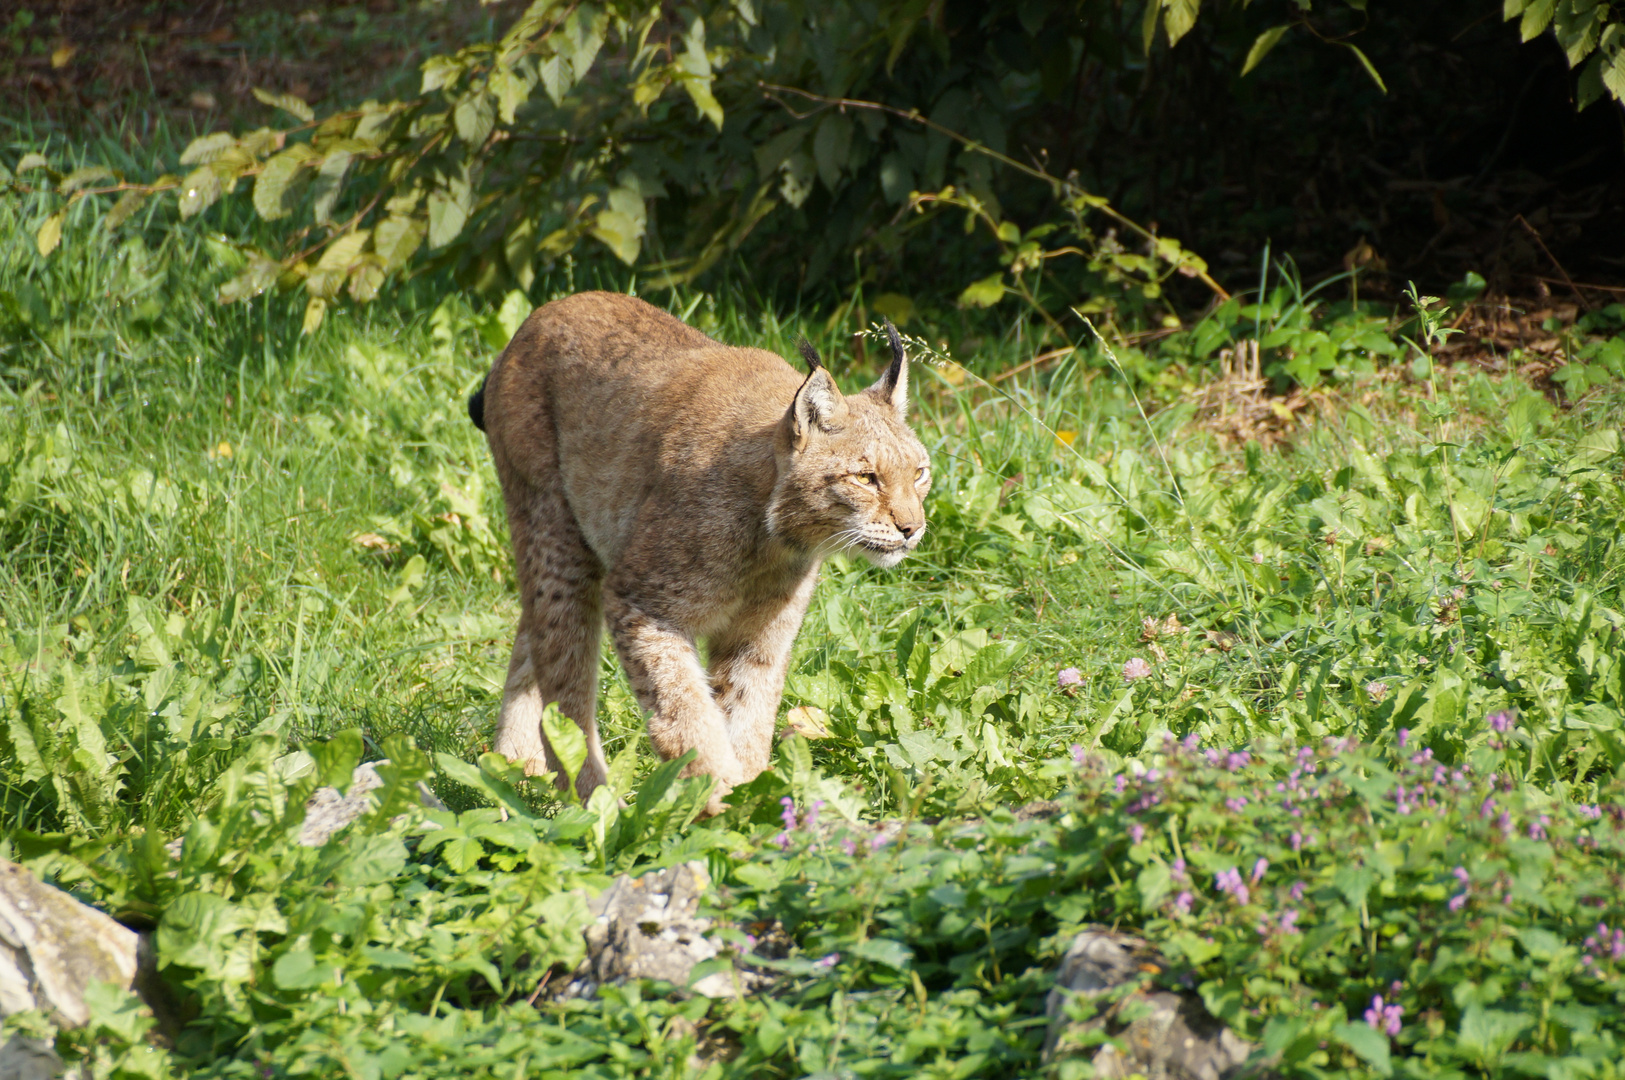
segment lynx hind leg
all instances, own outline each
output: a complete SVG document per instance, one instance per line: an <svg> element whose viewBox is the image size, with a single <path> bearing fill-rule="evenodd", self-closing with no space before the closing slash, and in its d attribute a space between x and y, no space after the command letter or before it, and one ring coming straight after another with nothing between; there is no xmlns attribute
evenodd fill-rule
<svg viewBox="0 0 1625 1080"><path fill-rule="evenodd" d="M529 775L552 772L561 776L560 766L540 726L544 708L552 701L583 730L588 756L576 779L576 790L584 801L608 776L595 720L598 669L603 625L600 570L595 556L585 544L560 494L504 483L523 608L507 677L493 748L511 760L523 762Z"/></svg>

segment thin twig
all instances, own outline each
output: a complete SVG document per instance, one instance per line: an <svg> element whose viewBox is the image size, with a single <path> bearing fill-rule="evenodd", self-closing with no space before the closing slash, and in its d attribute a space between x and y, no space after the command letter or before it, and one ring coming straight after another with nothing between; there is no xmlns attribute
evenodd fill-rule
<svg viewBox="0 0 1625 1080"><path fill-rule="evenodd" d="M1012 377L1044 363L1070 354L1077 350L1075 346L1064 346L1035 356L1031 359L1019 365L991 377L990 382L996 383Z"/></svg>
<svg viewBox="0 0 1625 1080"><path fill-rule="evenodd" d="M1520 213L1515 215L1515 219L1528 231L1542 251L1556 268L1583 309L1588 311L1592 308L1585 296L1575 284L1566 270L1549 249L1538 231Z"/></svg>
<svg viewBox="0 0 1625 1080"><path fill-rule="evenodd" d="M1052 185L1058 194L1064 190L1079 191L1076 185L1021 162L925 117L916 108L904 109L864 99L834 98L801 89L758 80L758 85L768 97L798 119L804 119L817 111L799 113L787 103L776 97L776 93L795 94L826 107L865 109L886 113L924 126L1025 175ZM1155 234L1102 201L1091 206L1154 244L1159 238ZM1205 271L1193 271L1194 275L1223 300L1230 300L1230 294Z"/></svg>

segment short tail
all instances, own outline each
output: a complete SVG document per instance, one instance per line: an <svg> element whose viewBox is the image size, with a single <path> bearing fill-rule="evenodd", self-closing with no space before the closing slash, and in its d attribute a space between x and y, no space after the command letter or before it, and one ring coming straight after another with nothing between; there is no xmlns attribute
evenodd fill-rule
<svg viewBox="0 0 1625 1080"><path fill-rule="evenodd" d="M482 431L485 431L484 400L486 381L482 380L481 387L468 399L468 413L471 420L476 427Z"/></svg>

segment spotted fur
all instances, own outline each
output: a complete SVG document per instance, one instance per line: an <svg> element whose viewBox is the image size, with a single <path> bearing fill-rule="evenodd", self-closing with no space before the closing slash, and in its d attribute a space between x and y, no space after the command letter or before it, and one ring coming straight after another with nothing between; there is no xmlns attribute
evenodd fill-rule
<svg viewBox="0 0 1625 1080"><path fill-rule="evenodd" d="M606 767L594 720L600 639L606 622L658 752L667 760L695 751L688 773L716 778L710 812L718 811L728 790L765 770L789 655L824 557L853 550L881 567L893 566L918 545L925 529L922 500L931 483L927 453L906 424L908 363L891 325L892 362L880 380L859 395L843 396L809 344L802 347L811 371L804 378L770 351L726 347L639 299L595 291L554 301L533 312L496 363L469 410L487 433L509 513L522 610L496 731L495 749L535 774L558 769L539 723L545 703L553 702L585 732L589 753L576 785L583 798L606 779ZM695 642L708 645L709 667L702 665Z"/></svg>

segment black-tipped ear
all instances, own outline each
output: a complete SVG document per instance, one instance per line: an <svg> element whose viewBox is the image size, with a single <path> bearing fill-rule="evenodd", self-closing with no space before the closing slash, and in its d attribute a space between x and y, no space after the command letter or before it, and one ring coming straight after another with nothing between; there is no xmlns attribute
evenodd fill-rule
<svg viewBox="0 0 1625 1080"><path fill-rule="evenodd" d="M789 416L793 446L798 451L804 449L816 431L828 434L839 430L844 426L849 408L829 372L820 366L811 372L798 391L790 407Z"/></svg>
<svg viewBox="0 0 1625 1080"><path fill-rule="evenodd" d="M804 337L799 340L799 349L808 366L809 374L818 370L824 366L817 351L810 341Z"/></svg>
<svg viewBox="0 0 1625 1080"><path fill-rule="evenodd" d="M888 368L878 381L869 388L869 393L892 405L900 419L906 418L908 399L908 362L899 334L888 317L884 322L892 356Z"/></svg>

